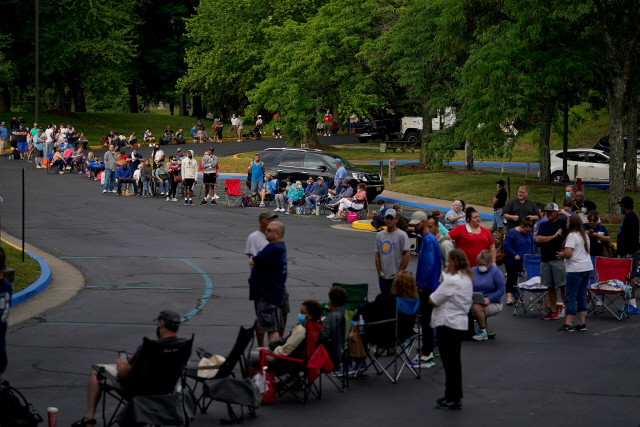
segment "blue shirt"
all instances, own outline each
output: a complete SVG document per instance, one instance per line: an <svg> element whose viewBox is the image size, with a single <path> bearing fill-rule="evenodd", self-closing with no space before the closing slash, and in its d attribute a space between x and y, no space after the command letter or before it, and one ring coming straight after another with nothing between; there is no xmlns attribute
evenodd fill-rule
<svg viewBox="0 0 640 427"><path fill-rule="evenodd" d="M193 129L191 129L190 134L192 136L190 137L195 139L197 135L197 130Z"/></svg>
<svg viewBox="0 0 640 427"><path fill-rule="evenodd" d="M12 289L10 283L4 278L0 280L0 373L5 372L7 364L6 341L6 332L9 320L9 316L12 297Z"/></svg>
<svg viewBox="0 0 640 427"><path fill-rule="evenodd" d="M116 176L119 179L130 179L132 178L132 174L131 170L127 167L126 166L122 166L117 169Z"/></svg>
<svg viewBox="0 0 640 427"><path fill-rule="evenodd" d="M252 176L251 181L254 182L259 182L263 181L264 177L263 168L263 162L261 161L257 164L256 165L254 160L251 164Z"/></svg>
<svg viewBox="0 0 640 427"><path fill-rule="evenodd" d="M341 177L342 179L342 184L344 184L344 180L345 180L347 175L344 166L341 166L337 171L335 176L334 183L335 187L336 185L337 187L340 180Z"/></svg>
<svg viewBox="0 0 640 427"><path fill-rule="evenodd" d="M526 236L518 232L513 228L506 233L503 245L503 250L507 255L506 262L509 263L523 265L524 255L529 254L536 254L537 250L532 232L529 232ZM516 255L520 257L519 261L514 259Z"/></svg>
<svg viewBox="0 0 640 427"><path fill-rule="evenodd" d="M42 138L41 138L36 135L33 138L34 143L34 147L38 150L43 150L43 142Z"/></svg>
<svg viewBox="0 0 640 427"><path fill-rule="evenodd" d="M0 127L0 138L6 141L7 139L7 128L5 127Z"/></svg>
<svg viewBox="0 0 640 427"><path fill-rule="evenodd" d="M280 307L283 306L285 285L287 277L287 251L284 242L280 242L273 244L269 244L256 255L253 258L254 265L249 279L250 289L250 300L257 300L261 298L274 304Z"/></svg>
<svg viewBox="0 0 640 427"><path fill-rule="evenodd" d="M434 291L438 288L441 271L441 255L440 246L436 238L433 234L428 232L422 239L420 250L416 275L416 280L418 287L428 289Z"/></svg>
<svg viewBox="0 0 640 427"><path fill-rule="evenodd" d="M592 257L597 256L603 256L603 249L604 245L602 241L595 237L589 237L590 241L590 254ZM598 223L595 228L591 229L595 232L598 232L605 236L610 236L609 232L605 227ZM584 225L585 232L591 230L588 223Z"/></svg>
<svg viewBox="0 0 640 427"><path fill-rule="evenodd" d="M275 180L271 180L266 182L266 188L272 195L276 195L277 193L277 184Z"/></svg>
<svg viewBox="0 0 640 427"><path fill-rule="evenodd" d="M503 273L497 267L490 265L487 271L483 273L479 271L477 266L472 268L474 278L473 283L473 292L482 293L484 298L488 298L493 303L500 303L505 292L505 282Z"/></svg>

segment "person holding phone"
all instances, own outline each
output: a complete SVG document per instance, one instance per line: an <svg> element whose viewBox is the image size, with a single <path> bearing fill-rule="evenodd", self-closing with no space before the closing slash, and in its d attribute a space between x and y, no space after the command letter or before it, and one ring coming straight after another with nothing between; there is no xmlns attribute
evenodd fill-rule
<svg viewBox="0 0 640 427"><path fill-rule="evenodd" d="M605 244L611 244L611 237L606 227L598 223L599 221L599 216L597 211L593 210L587 213L587 223L583 225L590 242L590 257L603 256L604 248Z"/></svg>

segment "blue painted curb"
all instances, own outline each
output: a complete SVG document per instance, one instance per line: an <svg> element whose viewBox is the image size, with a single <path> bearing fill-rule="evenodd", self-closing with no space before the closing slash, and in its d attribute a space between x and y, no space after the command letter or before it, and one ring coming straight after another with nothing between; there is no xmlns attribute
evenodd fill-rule
<svg viewBox="0 0 640 427"><path fill-rule="evenodd" d="M505 167L525 167L528 165L525 163L512 163L504 162ZM476 162L475 165L490 166L501 166L501 163L487 162ZM397 161L397 164L415 164L420 162L416 160L417 161ZM464 165L464 162L447 162L449 163L444 163L444 165ZM539 168L539 164L533 163L529 165L532 168ZM367 163L375 164L379 164L379 161L370 161ZM388 161L384 161L383 164L388 166Z"/></svg>
<svg viewBox="0 0 640 427"><path fill-rule="evenodd" d="M417 207L421 209L428 210L438 209L444 214L450 210L450 207L444 207L425 204L407 201L396 199L379 196L375 200L383 200L387 203L399 203L405 206ZM485 220L492 220L493 216L488 214L479 213L481 218Z"/></svg>
<svg viewBox="0 0 640 427"><path fill-rule="evenodd" d="M34 259L39 263L41 270L41 275L38 280L25 289L18 292L12 296L11 308L29 300L39 294L47 288L51 282L51 272L47 263L41 258L29 252L24 252Z"/></svg>

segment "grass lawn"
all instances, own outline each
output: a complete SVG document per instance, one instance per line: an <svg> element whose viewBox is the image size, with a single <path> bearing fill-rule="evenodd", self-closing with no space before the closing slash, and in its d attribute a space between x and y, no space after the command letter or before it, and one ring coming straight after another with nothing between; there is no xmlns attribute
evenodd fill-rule
<svg viewBox="0 0 640 427"><path fill-rule="evenodd" d="M0 245L5 252L7 259L7 268L11 268L15 269L15 281L13 285L13 294L24 289L32 284L40 277L41 271L39 263L28 255L25 253L25 263L22 262L22 252L19 250L2 242Z"/></svg>

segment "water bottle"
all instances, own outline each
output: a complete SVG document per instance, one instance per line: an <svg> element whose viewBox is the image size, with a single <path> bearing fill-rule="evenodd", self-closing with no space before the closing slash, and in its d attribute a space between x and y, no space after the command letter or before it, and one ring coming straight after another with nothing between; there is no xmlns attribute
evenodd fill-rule
<svg viewBox="0 0 640 427"><path fill-rule="evenodd" d="M315 207L315 211L317 217L318 216L320 215L320 205L318 202Z"/></svg>

